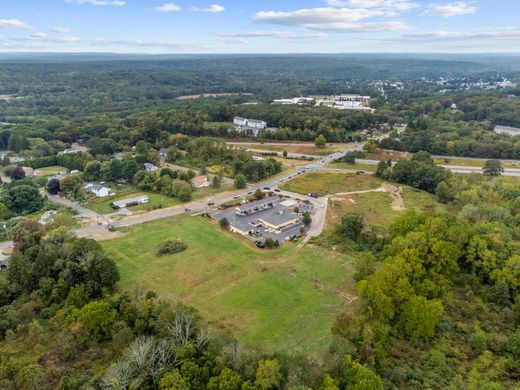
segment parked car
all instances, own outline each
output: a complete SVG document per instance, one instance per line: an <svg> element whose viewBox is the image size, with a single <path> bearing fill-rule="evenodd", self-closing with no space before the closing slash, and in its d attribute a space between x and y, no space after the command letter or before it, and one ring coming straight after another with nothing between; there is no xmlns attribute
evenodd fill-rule
<svg viewBox="0 0 520 390"><path fill-rule="evenodd" d="M191 208L185 208L186 213L187 212L191 211Z"/></svg>

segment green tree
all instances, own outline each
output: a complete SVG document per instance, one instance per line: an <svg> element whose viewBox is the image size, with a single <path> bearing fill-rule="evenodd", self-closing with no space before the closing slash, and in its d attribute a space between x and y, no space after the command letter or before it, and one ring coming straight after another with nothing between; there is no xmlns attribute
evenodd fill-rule
<svg viewBox="0 0 520 390"><path fill-rule="evenodd" d="M234 371L228 368L224 368L218 377L214 377L210 379L208 386L208 390L241 390L242 380L240 375Z"/></svg>
<svg viewBox="0 0 520 390"><path fill-rule="evenodd" d="M255 199L259 200L263 198L264 198L264 194L260 188L257 188L253 195L255 198Z"/></svg>
<svg viewBox="0 0 520 390"><path fill-rule="evenodd" d="M90 302L81 308L79 316L82 327L97 340L100 341L104 339L108 339L111 335L112 327L117 318L117 311L112 307L111 303L105 300L99 300Z"/></svg>
<svg viewBox="0 0 520 390"><path fill-rule="evenodd" d="M37 188L29 185L18 185L11 188L7 191L2 198L2 203L6 205L9 210L19 215L32 213L38 211L43 207L44 201Z"/></svg>
<svg viewBox="0 0 520 390"><path fill-rule="evenodd" d="M50 179L47 184L47 192L52 195L57 195L60 191L61 189L60 184L60 180L53 178L54 179Z"/></svg>
<svg viewBox="0 0 520 390"><path fill-rule="evenodd" d="M62 192L66 194L64 195L71 196L75 196L78 191L81 188L82 182L81 178L76 175L68 175L64 177L60 184Z"/></svg>
<svg viewBox="0 0 520 390"><path fill-rule="evenodd" d="M364 223L363 219L359 214L353 213L348 213L342 216L341 222L339 228L340 233L345 237L354 241L358 240L364 227Z"/></svg>
<svg viewBox="0 0 520 390"><path fill-rule="evenodd" d="M179 190L177 194L178 199L182 201L183 202L187 202L191 200L192 198L192 189L190 185L186 185L179 189Z"/></svg>
<svg viewBox="0 0 520 390"><path fill-rule="evenodd" d="M363 150L368 153L372 153L373 152L378 148L378 142L372 139L370 139L366 141L363 146Z"/></svg>
<svg viewBox="0 0 520 390"><path fill-rule="evenodd" d="M321 134L315 139L315 141L314 142L316 147L319 148L325 148L326 146L327 141L325 137Z"/></svg>
<svg viewBox="0 0 520 390"><path fill-rule="evenodd" d="M242 189L246 187L247 185L247 180L245 176L242 174L240 173L235 176L235 188L240 189Z"/></svg>
<svg viewBox="0 0 520 390"><path fill-rule="evenodd" d="M455 194L452 188L447 182L443 181L438 184L436 189L435 194L438 200L442 203L448 203L454 200L455 198Z"/></svg>
<svg viewBox="0 0 520 390"><path fill-rule="evenodd" d="M95 181L100 179L101 171L101 163L98 161L92 161L87 163L84 169L83 176L84 174L84 179L88 181Z"/></svg>
<svg viewBox="0 0 520 390"><path fill-rule="evenodd" d="M500 160L487 160L483 168L483 175L488 176L492 176L497 177L502 175L504 171L504 169Z"/></svg>
<svg viewBox="0 0 520 390"><path fill-rule="evenodd" d="M318 389L319 390L339 390L339 389L334 380L330 375L325 375L324 379L323 379L322 383Z"/></svg>
<svg viewBox="0 0 520 390"><path fill-rule="evenodd" d="M140 166L138 162L136 160L132 159L124 159L122 162L122 168L121 177L127 181L131 181L136 173L140 170Z"/></svg>
<svg viewBox="0 0 520 390"><path fill-rule="evenodd" d="M384 160L380 160L377 166L377 168L375 174L378 177L384 179L388 179L389 177L388 171L389 167L388 163Z"/></svg>
<svg viewBox="0 0 520 390"><path fill-rule="evenodd" d="M307 212L303 214L302 221L305 226L310 226L312 223L312 219L309 213Z"/></svg>
<svg viewBox="0 0 520 390"><path fill-rule="evenodd" d="M256 377L255 384L261 389L265 390L278 388L280 386L282 377L280 370L280 365L277 359L268 359L260 361L256 373Z"/></svg>
<svg viewBox="0 0 520 390"><path fill-rule="evenodd" d="M181 374L177 368L163 375L159 382L159 390L191 390L191 387L189 383Z"/></svg>
<svg viewBox="0 0 520 390"><path fill-rule="evenodd" d="M219 176L217 175L215 175L212 180L212 184L214 188L220 188L221 186L221 180Z"/></svg>
<svg viewBox="0 0 520 390"><path fill-rule="evenodd" d="M401 316L401 321L405 335L414 341L418 340L432 338L435 334L435 330L444 313L444 309L440 300L429 300L422 296L413 296L403 307L403 312Z"/></svg>
<svg viewBox="0 0 520 390"><path fill-rule="evenodd" d="M375 256L371 253L360 253L356 258L354 262L354 275L353 273L354 280L359 281L367 278L371 275L376 271L376 260Z"/></svg>
<svg viewBox="0 0 520 390"><path fill-rule="evenodd" d="M163 242L160 247L158 251L158 255L164 255L178 253L183 251L188 248L187 247L187 246L181 239L177 238L172 238Z"/></svg>
<svg viewBox="0 0 520 390"><path fill-rule="evenodd" d="M220 227L224 229L228 230L230 226L229 220L226 218L224 218L219 221L219 223Z"/></svg>

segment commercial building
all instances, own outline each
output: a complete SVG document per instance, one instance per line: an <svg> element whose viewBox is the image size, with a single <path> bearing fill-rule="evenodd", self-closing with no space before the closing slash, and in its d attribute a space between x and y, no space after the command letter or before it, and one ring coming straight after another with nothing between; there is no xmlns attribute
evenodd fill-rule
<svg viewBox="0 0 520 390"><path fill-rule="evenodd" d="M498 134L507 134L513 136L519 136L520 134L520 128L516 128L514 127L497 125L496 127L495 125L494 131Z"/></svg>

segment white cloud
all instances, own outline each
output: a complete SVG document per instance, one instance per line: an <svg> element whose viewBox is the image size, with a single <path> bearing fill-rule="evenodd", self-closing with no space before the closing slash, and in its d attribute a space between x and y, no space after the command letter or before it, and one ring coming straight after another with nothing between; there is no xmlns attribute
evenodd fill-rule
<svg viewBox="0 0 520 390"><path fill-rule="evenodd" d="M96 6L124 6L127 2L123 0L64 0L68 3L78 4L81 5L86 4L90 4Z"/></svg>
<svg viewBox="0 0 520 390"><path fill-rule="evenodd" d="M446 18L451 17L463 15L473 14L477 12L478 8L469 4L464 1L456 1L456 2L444 4L434 3L429 5L425 12L420 15L425 16L437 16Z"/></svg>
<svg viewBox="0 0 520 390"><path fill-rule="evenodd" d="M200 8L194 7L191 9L195 12L203 12L216 13L220 13L225 11L225 7L221 5L215 4L213 4L207 8Z"/></svg>
<svg viewBox="0 0 520 390"><path fill-rule="evenodd" d="M365 9L361 8L357 9L325 7L323 8L301 9L290 12L278 12L272 11L258 12L253 18L256 22L302 27L308 29L322 31L347 32L377 31L390 30L390 31L407 29L410 27L406 23L399 21L360 23L360 21L377 16L384 16L382 17L394 16L394 12L377 9Z"/></svg>
<svg viewBox="0 0 520 390"><path fill-rule="evenodd" d="M155 8L156 11L161 12L169 13L172 12L177 12L181 10L181 6L180 8L178 5L171 3L166 3L162 5Z"/></svg>
<svg viewBox="0 0 520 390"><path fill-rule="evenodd" d="M34 34L31 34L30 37L32 38L39 39L43 39L47 37L47 34L42 32L38 32Z"/></svg>
<svg viewBox="0 0 520 390"><path fill-rule="evenodd" d="M320 33L314 34L298 34L293 32L275 31L251 31L247 32L233 32L225 33L221 32L216 34L217 36L229 38L270 38L285 39L300 40L322 38L327 36L327 34Z"/></svg>
<svg viewBox="0 0 520 390"><path fill-rule="evenodd" d="M389 9L399 11L404 11L416 8L420 6L418 3L412 1L406 0L326 0L327 4L332 6L341 7L346 7L367 9L372 8Z"/></svg>
<svg viewBox="0 0 520 390"><path fill-rule="evenodd" d="M491 28L474 30L456 31L436 31L423 33L405 34L401 38L405 40L428 41L435 41L440 40L445 41L454 40L452 41L473 40L497 40L516 39L520 39L520 28L516 27L503 27L501 28Z"/></svg>
<svg viewBox="0 0 520 390"><path fill-rule="evenodd" d="M33 27L26 23L17 19L0 19L0 28L9 28L28 29L32 29Z"/></svg>
<svg viewBox="0 0 520 390"><path fill-rule="evenodd" d="M59 33L67 33L72 31L71 29L66 27L60 26L56 26L51 29L52 32Z"/></svg>

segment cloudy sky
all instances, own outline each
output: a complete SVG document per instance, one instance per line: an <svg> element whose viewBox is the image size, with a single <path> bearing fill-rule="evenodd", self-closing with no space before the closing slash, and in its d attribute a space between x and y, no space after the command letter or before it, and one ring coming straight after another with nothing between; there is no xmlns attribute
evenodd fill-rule
<svg viewBox="0 0 520 390"><path fill-rule="evenodd" d="M433 0L181 0L0 0L0 52L25 51L161 53L202 53L391 52L448 52L455 53L496 52L520 52L520 0Z"/></svg>

